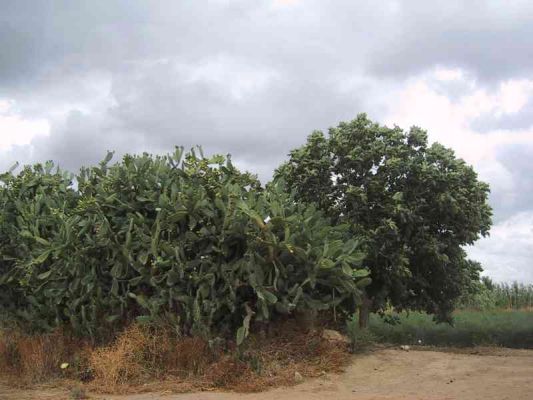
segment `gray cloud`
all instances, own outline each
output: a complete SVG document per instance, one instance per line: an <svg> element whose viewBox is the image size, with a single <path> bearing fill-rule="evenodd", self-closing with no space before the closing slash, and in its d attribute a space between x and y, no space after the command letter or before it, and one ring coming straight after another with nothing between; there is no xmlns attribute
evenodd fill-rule
<svg viewBox="0 0 533 400"><path fill-rule="evenodd" d="M276 161L313 129L326 127L364 110L379 118L384 111L370 99L380 90L357 85L348 91L340 90L346 78L366 76L373 79L405 78L438 65L465 68L472 76L483 80L519 76L529 71L531 50L528 10L533 7L526 3L510 2L504 9L486 1L433 3L388 1L381 3L340 1L333 7L319 1L302 2L277 9L270 2L254 3L242 1L183 2L99 1L73 3L69 1L5 1L0 19L0 88L5 96L15 99L23 114L29 117L47 117L53 108L64 110L64 115L80 109L86 125L94 128L73 130L71 120L54 122L47 147L47 153L71 165L80 160L64 145L89 136L94 153L113 145L124 145L131 151L138 145L163 150L175 144L191 145L199 142L213 150L239 154L244 160L268 163ZM265 74L263 86L250 88L237 100L233 94L243 75L251 81L264 78L260 74ZM449 82L436 89L453 99L465 90L460 83ZM93 102L102 100L98 92L107 84L110 100L105 106ZM217 81L209 80L218 68L225 69ZM204 76L194 77L194 72L207 66Z"/></svg>
<svg viewBox="0 0 533 400"><path fill-rule="evenodd" d="M422 1L401 2L397 9L397 24L390 28L387 40L377 44L370 59L369 68L375 73L396 76L407 76L424 70L429 65L443 65L449 67L457 67L467 70L486 83L492 83L512 77L529 77L533 71L531 60L533 56L533 45L529 39L533 33L532 17L533 13L533 3L521 1L511 1L504 3L480 0L466 2L462 1L430 2Z"/></svg>
<svg viewBox="0 0 533 400"><path fill-rule="evenodd" d="M471 125L472 129L484 133L493 130L522 130L531 128L533 125L533 99L529 99L529 100L522 108L522 109L514 113L508 113L500 115L495 115L494 113L488 114L484 114L473 121Z"/></svg>
<svg viewBox="0 0 533 400"><path fill-rule="evenodd" d="M493 194L493 204L498 216L502 218L509 217L515 213L533 211L533 145L505 145L498 150L497 159L504 165L511 169L512 181L512 190L502 192Z"/></svg>
<svg viewBox="0 0 533 400"><path fill-rule="evenodd" d="M359 63L359 55L353 51L345 58L338 49L329 48L328 41L339 41L342 36L335 28L333 20L322 21L326 30L316 28L322 14L300 7L281 13L265 3L258 7L246 2L214 2L206 6L196 3L159 2L157 6L147 7L145 3L95 2L78 7L69 2L32 2L10 2L3 17L3 68L0 72L0 88L16 101L24 116L45 118L52 108L66 109L67 121L54 121L46 146L34 142L35 156L57 158L70 167L95 158L87 156L118 144L130 151L138 150L138 145L164 151L176 144L190 145L203 144L208 151L233 152L245 162L258 162L271 167L280 161L290 148L299 144L312 129L327 127L338 120L351 118L363 109L359 95L339 92L332 83ZM105 109L82 111L82 124L74 124L71 113L98 96L94 87L107 81L113 102ZM261 87L246 88L247 81L265 80ZM66 143L75 148L80 145L86 155L79 158ZM243 84L243 95L235 99L234 92ZM206 70L203 76L194 76L197 70ZM210 75L220 74L220 79L213 81Z"/></svg>
<svg viewBox="0 0 533 400"><path fill-rule="evenodd" d="M339 1L333 5L317 0L301 2L275 7L273 2L225 1L109 1L73 2L66 0L4 0L0 17L0 98L14 99L18 113L25 118L47 118L52 126L49 137L36 137L29 146L17 146L0 153L0 170L17 160L29 162L53 159L70 171L102 159L107 149L116 149L118 155L128 152L169 152L176 145L202 144L207 153L232 153L238 164L253 171L266 180L290 149L301 144L313 129L325 129L364 110L379 121L388 111L382 100L406 80L438 67L463 69L478 85L496 87L503 79L529 77L533 71L532 19L533 3L509 0L504 6L493 1L449 2L402 1L366 2ZM504 147L497 158L521 185L491 194L499 222L517 213L532 210L533 172L528 156L533 149ZM530 103L519 113L497 119L484 115L472 124L479 131L497 128L515 129L531 126ZM466 80L442 82L430 81L432 89L454 101L468 91Z"/></svg>
<svg viewBox="0 0 533 400"><path fill-rule="evenodd" d="M280 68L301 72L304 66L309 71L344 72L365 70L375 75L409 76L435 65L456 66L470 71L482 80L529 75L533 48L531 44L533 5L523 1L509 1L504 6L495 2L478 0L469 2L456 1L442 2L409 1L361 2L340 1L333 6L317 0L305 2L278 11L268 2L254 3L241 1L181 2L102 1L81 2L34 0L12 0L3 3L0 28L2 53L0 80L3 87L34 85L53 77L82 73L88 70L103 69L118 73L123 69L125 63L171 56L186 62L197 61L209 55L235 54Z"/></svg>

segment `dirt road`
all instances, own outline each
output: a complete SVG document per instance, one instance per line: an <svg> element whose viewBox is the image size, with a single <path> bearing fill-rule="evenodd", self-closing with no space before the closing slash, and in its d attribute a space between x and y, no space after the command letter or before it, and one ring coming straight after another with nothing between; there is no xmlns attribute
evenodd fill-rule
<svg viewBox="0 0 533 400"><path fill-rule="evenodd" d="M448 352L421 350L405 351L388 349L376 351L365 355L354 356L353 362L342 375L328 376L308 381L290 388L280 388L263 393L245 394L207 392L175 395L162 393L144 394L125 396L113 396L91 395L92 399L125 400L294 400L320 399L357 400L453 400L460 399L477 400L533 399L533 350L485 349L474 349ZM0 399L69 399L68 392L59 390L19 391L0 386Z"/></svg>

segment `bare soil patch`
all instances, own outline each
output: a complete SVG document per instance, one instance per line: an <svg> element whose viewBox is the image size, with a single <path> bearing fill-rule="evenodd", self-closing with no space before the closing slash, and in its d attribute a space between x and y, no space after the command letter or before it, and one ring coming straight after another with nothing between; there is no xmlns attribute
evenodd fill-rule
<svg viewBox="0 0 533 400"><path fill-rule="evenodd" d="M321 377L310 379L299 385L274 389L259 393L241 393L206 391L193 393L175 394L169 391L157 390L151 393L144 393L125 396L90 394L91 399L126 400L241 400L253 399L264 400L344 399L361 400L454 400L458 399L481 400L530 399L533 392L533 350L519 350L487 348L474 348L457 350L450 349L446 351L431 349L405 351L394 349L384 349L365 354L353 356L351 364L342 375L328 374ZM0 399L69 399L69 389L42 387L32 390L21 390L10 388L0 383Z"/></svg>

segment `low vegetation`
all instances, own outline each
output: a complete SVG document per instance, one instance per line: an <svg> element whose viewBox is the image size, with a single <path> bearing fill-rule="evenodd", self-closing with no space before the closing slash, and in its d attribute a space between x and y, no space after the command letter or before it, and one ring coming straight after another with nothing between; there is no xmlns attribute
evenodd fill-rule
<svg viewBox="0 0 533 400"><path fill-rule="evenodd" d="M277 322L268 335L254 334L239 348L227 343L211 343L197 337L181 337L171 330L136 324L130 326L107 346L94 346L74 340L67 334L57 332L46 335L24 335L19 333L4 331L0 334L0 377L8 378L11 383L23 386L45 381L55 381L73 388L73 392L81 394L87 391L103 393L127 393L155 390L169 390L175 392L184 392L194 390L222 389L249 392L258 391L273 386L298 384L298 377L316 377L328 373L339 373L350 360L346 342L325 340L319 330L304 329L294 321Z"/></svg>
<svg viewBox="0 0 533 400"><path fill-rule="evenodd" d="M533 349L533 312L525 310L500 310L483 311L469 310L457 310L453 316L453 325L447 324L436 324L432 316L418 312L407 312L389 315L387 321L377 315L372 315L369 329L377 341L406 345L454 346L463 347L483 345L503 346L513 348L528 348Z"/></svg>

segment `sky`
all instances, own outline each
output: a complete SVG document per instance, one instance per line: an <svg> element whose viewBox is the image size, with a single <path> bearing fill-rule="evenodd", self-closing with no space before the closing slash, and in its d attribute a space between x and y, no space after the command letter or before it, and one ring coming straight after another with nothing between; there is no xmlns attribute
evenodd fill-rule
<svg viewBox="0 0 533 400"><path fill-rule="evenodd" d="M485 274L498 281L519 281L533 283L533 40L533 2L524 0L410 1L235 0L141 1L0 0L0 170L7 170L16 160L23 164L51 160L72 171L103 159L107 150L116 150L117 157L127 152L167 153L177 145L190 147L200 143L206 153L231 153L238 166L258 174L264 182L270 178L274 168L286 159L288 151L303 144L312 130L326 130L363 112L377 122L406 129L414 125L427 129L430 140L449 146L478 172L480 179L490 183L494 222L491 235L467 250L470 256L484 264Z"/></svg>

